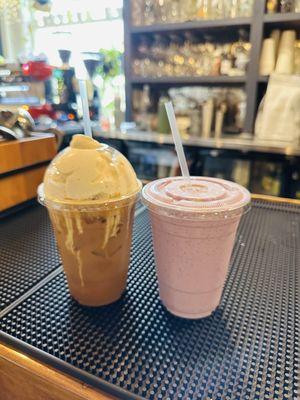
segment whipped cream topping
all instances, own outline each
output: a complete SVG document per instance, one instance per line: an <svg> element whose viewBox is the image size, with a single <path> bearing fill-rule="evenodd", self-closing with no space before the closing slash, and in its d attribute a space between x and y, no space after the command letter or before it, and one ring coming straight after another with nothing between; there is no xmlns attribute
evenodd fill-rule
<svg viewBox="0 0 300 400"><path fill-rule="evenodd" d="M140 188L140 184L132 167L128 160L118 151L87 136L81 135L74 135L69 147L58 154L53 160L47 170L44 179L44 191L45 199L58 202L87 201L103 202L111 200L118 200L126 196L137 193Z"/></svg>

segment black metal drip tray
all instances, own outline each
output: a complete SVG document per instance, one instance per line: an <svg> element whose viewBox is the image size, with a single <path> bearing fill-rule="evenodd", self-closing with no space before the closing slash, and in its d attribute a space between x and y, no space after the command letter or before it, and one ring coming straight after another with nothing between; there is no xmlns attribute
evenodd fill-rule
<svg viewBox="0 0 300 400"><path fill-rule="evenodd" d="M22 295L52 271L59 266L60 261L46 209L41 206L36 205L23 211L22 213L0 220L0 311L2 310Z"/></svg>
<svg viewBox="0 0 300 400"><path fill-rule="evenodd" d="M123 398L141 397L151 399L294 399L300 396L299 382L300 368L299 354L300 286L300 206L278 205L255 201L250 213L245 216L241 225L232 258L232 265L221 305L212 316L202 320L190 321L171 316L162 306L158 297L148 216L145 210L136 218L130 271L127 292L118 303L101 309L90 309L81 307L70 298L63 273L56 276L4 316L1 321L2 339L75 377Z"/></svg>

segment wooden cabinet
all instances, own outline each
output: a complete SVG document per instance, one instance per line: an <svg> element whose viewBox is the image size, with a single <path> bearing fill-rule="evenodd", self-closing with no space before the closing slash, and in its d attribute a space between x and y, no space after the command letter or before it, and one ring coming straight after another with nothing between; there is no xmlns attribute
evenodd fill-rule
<svg viewBox="0 0 300 400"><path fill-rule="evenodd" d="M47 135L26 138L16 141L6 141L0 142L0 212L26 201L34 198L36 195L37 186L42 182L44 173L48 163L50 162L57 152L55 136L47 134Z"/></svg>
<svg viewBox="0 0 300 400"><path fill-rule="evenodd" d="M88 400L113 400L111 396L90 388L81 382L67 376L62 373L51 368L23 354L4 345L0 344L0 399L3 400Z"/></svg>

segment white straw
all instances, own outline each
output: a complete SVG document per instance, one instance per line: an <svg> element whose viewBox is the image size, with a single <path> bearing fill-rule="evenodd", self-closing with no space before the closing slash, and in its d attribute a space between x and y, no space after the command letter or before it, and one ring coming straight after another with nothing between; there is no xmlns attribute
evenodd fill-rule
<svg viewBox="0 0 300 400"><path fill-rule="evenodd" d="M166 110L174 142L176 151L180 166L182 175L184 177L189 178L190 176L186 159L183 148L181 137L177 126L174 109L172 103L173 102L167 102L165 105Z"/></svg>
<svg viewBox="0 0 300 400"><path fill-rule="evenodd" d="M79 79L79 88L82 105L83 119L84 127L84 131L85 135L92 137L91 123L89 113L88 97L87 94L86 81L82 79Z"/></svg>

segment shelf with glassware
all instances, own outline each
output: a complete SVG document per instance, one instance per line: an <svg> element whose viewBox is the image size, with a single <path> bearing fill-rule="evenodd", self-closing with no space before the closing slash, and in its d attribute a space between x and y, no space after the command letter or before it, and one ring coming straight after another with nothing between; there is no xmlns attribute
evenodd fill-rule
<svg viewBox="0 0 300 400"><path fill-rule="evenodd" d="M162 23L158 23L151 25L143 25L131 26L130 30L132 34L138 34L151 32L152 33L156 32L159 33L166 32L193 31L197 31L205 29L215 29L224 28L224 30L229 29L233 27L240 27L242 28L249 27L251 23L251 17L235 17L237 18L215 19L200 20L183 22Z"/></svg>
<svg viewBox="0 0 300 400"><path fill-rule="evenodd" d="M217 85L221 84L223 85L232 84L244 84L246 81L246 75L242 76L228 76L224 75L200 76L161 76L153 77L139 76L133 75L131 79L132 84L154 84L178 85L184 85L193 84L191 85L200 84Z"/></svg>
<svg viewBox="0 0 300 400"><path fill-rule="evenodd" d="M278 28L279 26L284 27L287 23L290 29L293 26L298 26L299 28L300 22L300 0L266 0L266 13L264 16L264 22L267 24L276 24Z"/></svg>
<svg viewBox="0 0 300 400"><path fill-rule="evenodd" d="M231 20L238 21L239 18L247 18L251 17L252 13L253 0L226 0L226 2L223 0L186 0L183 2L179 0L165 0L161 1L153 0L131 0L131 16L132 26L163 25L175 23L205 23L207 20L210 25L211 21L226 20Z"/></svg>
<svg viewBox="0 0 300 400"><path fill-rule="evenodd" d="M137 114L134 108L133 100L138 90L143 91L143 85L149 85L149 95L154 99L153 103L159 104L159 99L171 96L168 89L187 86L199 86L199 92L203 86L219 88L226 87L238 87L246 91L247 85L253 86L253 76L249 77L249 64L251 45L249 38L251 34L252 14L252 8L253 2L248 0L239 2L223 2L214 2L215 9L204 3L198 2L199 9L195 11L194 7L197 2L186 2L185 6L181 3L177 10L175 2L169 1L161 2L168 8L164 11L163 7L157 12L152 8L143 10L142 15L138 13L137 6L148 2L130 1L125 1L125 62L127 110L127 121L135 118ZM247 103L247 96L243 96L242 104L244 119L248 120L248 127L251 118L245 114L245 98ZM149 113L158 113L159 105L154 111L148 98L150 108ZM258 76L254 83L255 88L258 82ZM143 128L149 129L154 127L149 125ZM171 6L171 12L164 13ZM154 130L160 130L157 125Z"/></svg>
<svg viewBox="0 0 300 400"><path fill-rule="evenodd" d="M265 24L269 25L284 26L288 25L289 27L294 26L300 26L300 12L292 12L288 13L283 13L265 14L263 20Z"/></svg>
<svg viewBox="0 0 300 400"><path fill-rule="evenodd" d="M175 1L156 2L163 6L155 11L154 3L137 1L125 1L125 54L127 120L134 120L138 115L134 102L136 97L146 101L140 103L141 110L138 120L145 121L145 115L149 112L152 122L143 126L147 130L159 130L159 125L153 126L153 115L159 121L159 100L163 101L170 97L170 90L182 87L187 92L191 86L197 87L199 92L224 88L229 89L229 98L234 89L244 91L238 113L239 117L239 127L234 133L245 131L253 133L258 105L269 79L268 75L260 74L259 65L263 40L275 28L293 27L300 23L300 12L291 12L267 14L267 3L260 0L235 2L228 1L227 9L222 1L185 2L185 6ZM222 110L226 109L224 117L220 117L219 103L213 108L213 116L217 115L226 122L227 105L222 105ZM192 108L199 108L203 117L203 107L207 101L207 96L201 103L191 104ZM280 1L280 10L287 10L286 1ZM138 8L139 4L145 5L141 13ZM221 131L226 133L226 126L222 126ZM195 121L201 118L194 113ZM182 110L176 110L180 117ZM243 123L241 128L240 121L243 116ZM145 93L150 96L145 100ZM197 129L201 136L202 129ZM217 7L212 10L212 4ZM217 124L212 122L212 128ZM181 7L186 8L182 13Z"/></svg>

